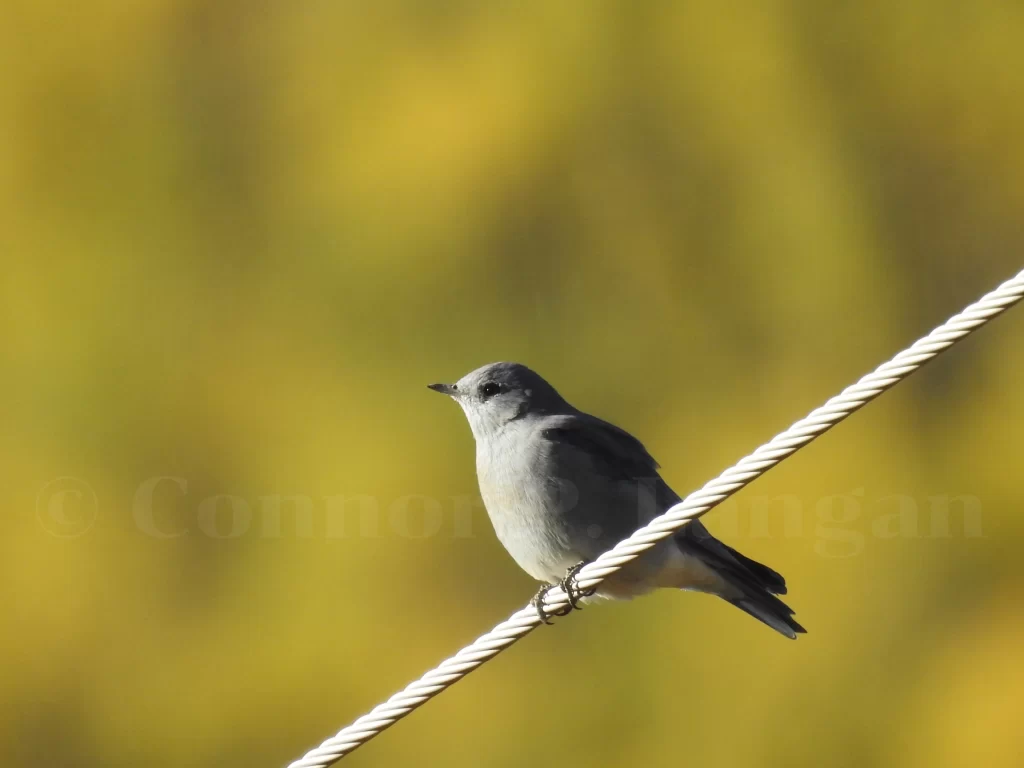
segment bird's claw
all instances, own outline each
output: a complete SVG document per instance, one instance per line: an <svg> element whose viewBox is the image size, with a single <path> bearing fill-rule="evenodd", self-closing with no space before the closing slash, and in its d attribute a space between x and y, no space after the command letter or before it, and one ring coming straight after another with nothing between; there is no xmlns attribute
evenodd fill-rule
<svg viewBox="0 0 1024 768"><path fill-rule="evenodd" d="M572 605L567 605L555 611L549 612L544 609L544 600L548 592L558 585L546 584L541 586L531 601L531 603L535 608L540 619L544 624L553 624L548 618L553 616L557 617L567 615L572 609Z"/></svg>
<svg viewBox="0 0 1024 768"><path fill-rule="evenodd" d="M581 598L592 596L596 591L596 587L584 590L579 588L576 584L576 578L581 569L588 564L588 561L583 560L568 569L559 584L567 596L569 603L570 609L580 609L578 604Z"/></svg>
<svg viewBox="0 0 1024 768"><path fill-rule="evenodd" d="M576 586L576 577L581 569L589 563L582 561L567 569L565 576L557 584L565 593L568 601L567 605L555 611L547 612L544 607L544 600L548 592L556 586L547 584L540 587L531 602L537 611L538 616L544 624L553 624L548 618L564 616L576 609L580 609L579 602L581 598L591 596L596 593L596 588L583 590Z"/></svg>

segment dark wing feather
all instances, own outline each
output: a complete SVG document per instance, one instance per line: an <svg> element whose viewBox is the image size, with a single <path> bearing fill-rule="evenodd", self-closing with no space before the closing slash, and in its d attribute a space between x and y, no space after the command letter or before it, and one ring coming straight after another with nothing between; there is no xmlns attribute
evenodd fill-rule
<svg viewBox="0 0 1024 768"><path fill-rule="evenodd" d="M635 481L657 478L657 503L659 511L663 511L681 499L660 479L658 472L659 466L640 441L624 430L598 418L583 413L555 418L554 424L543 431L545 436L551 442L571 445L589 457L597 471L606 477L618 480ZM750 559L713 537L701 523L695 520L681 529L674 537L682 549L698 556L721 573L730 574L731 579L753 589L762 589L775 594L786 594L786 584L782 576L770 568Z"/></svg>
<svg viewBox="0 0 1024 768"><path fill-rule="evenodd" d="M544 437L552 442L571 445L590 457L599 471L608 478L631 480L651 478L658 475L659 466L640 441L624 430L593 416L579 414L551 419L556 423L544 430Z"/></svg>

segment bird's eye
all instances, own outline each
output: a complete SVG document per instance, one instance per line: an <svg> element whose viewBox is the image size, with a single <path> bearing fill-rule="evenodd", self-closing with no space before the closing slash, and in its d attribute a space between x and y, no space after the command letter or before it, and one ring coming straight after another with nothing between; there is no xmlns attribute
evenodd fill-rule
<svg viewBox="0 0 1024 768"><path fill-rule="evenodd" d="M489 398L499 393L500 387L496 382L487 382L482 385L480 392L484 398Z"/></svg>

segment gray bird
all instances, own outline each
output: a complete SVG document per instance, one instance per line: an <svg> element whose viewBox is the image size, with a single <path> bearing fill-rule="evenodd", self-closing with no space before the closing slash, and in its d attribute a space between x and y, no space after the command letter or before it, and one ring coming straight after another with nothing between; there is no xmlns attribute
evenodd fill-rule
<svg viewBox="0 0 1024 768"><path fill-rule="evenodd" d="M543 595L553 584L561 584L570 597L570 607L593 594L576 591L572 580L577 570L682 499L658 475L659 466L639 441L623 429L574 408L542 377L522 364L503 362L480 367L453 384L433 384L428 387L453 398L466 413L476 442L476 464L480 491L497 536L521 569L544 584L533 601L544 621ZM806 631L793 618L793 611L775 595L786 594L785 578L770 568L750 559L714 538L699 521L693 521L605 580L596 591L597 598L631 598L658 588L676 588L715 594L791 639Z"/></svg>

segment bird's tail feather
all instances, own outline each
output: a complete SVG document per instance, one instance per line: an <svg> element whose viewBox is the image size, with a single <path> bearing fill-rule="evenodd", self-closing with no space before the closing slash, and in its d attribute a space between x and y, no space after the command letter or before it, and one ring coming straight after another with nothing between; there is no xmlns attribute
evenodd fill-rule
<svg viewBox="0 0 1024 768"><path fill-rule="evenodd" d="M724 598L729 602L783 635L791 639L796 639L798 633L806 633L805 629L793 619L793 611L780 600L769 594L760 595L745 595L739 598Z"/></svg>
<svg viewBox="0 0 1024 768"><path fill-rule="evenodd" d="M745 569L751 573L764 589L771 593L785 595L787 591L785 579L777 571L744 555L731 547L721 543L729 552Z"/></svg>
<svg viewBox="0 0 1024 768"><path fill-rule="evenodd" d="M789 638L795 639L798 633L806 633L805 629L793 619L793 610L776 596L787 592L785 580L778 572L740 553L712 536L699 522L696 521L685 527L674 539L682 552L696 557L716 574L719 583L717 588L703 590L712 592Z"/></svg>

